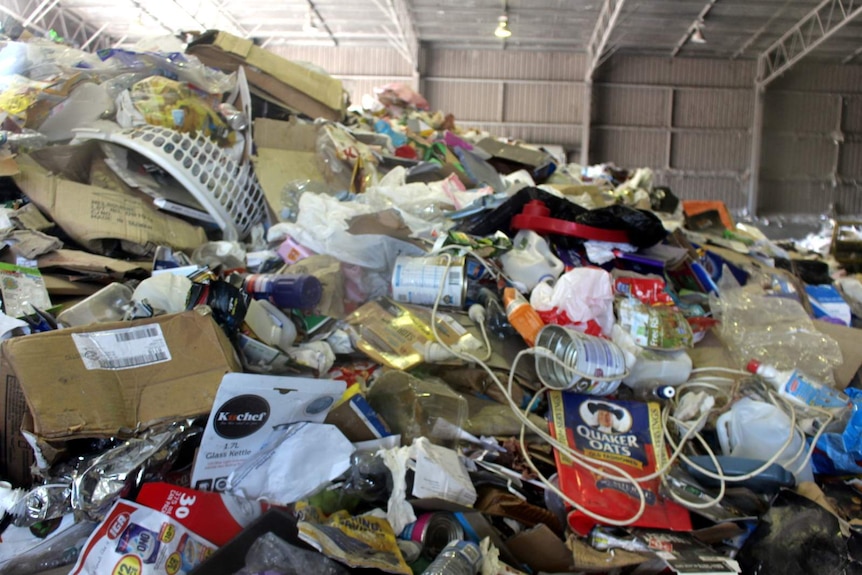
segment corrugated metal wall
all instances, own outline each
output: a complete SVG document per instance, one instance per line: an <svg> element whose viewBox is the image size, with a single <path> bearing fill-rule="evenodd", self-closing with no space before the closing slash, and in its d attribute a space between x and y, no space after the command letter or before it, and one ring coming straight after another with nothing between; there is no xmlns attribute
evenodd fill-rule
<svg viewBox="0 0 862 575"><path fill-rule="evenodd" d="M590 162L611 162L626 168L649 167L655 171L656 183L667 185L682 198L724 200L731 209L743 209L747 203L751 149L755 62L674 59L615 55L598 70L593 88ZM765 106L759 211L763 213L821 213L835 203L841 213L862 214L862 66L806 66L802 64L768 87ZM421 90L433 108L454 114L461 127L477 126L497 135L538 143L563 145L571 160L577 161L580 148L586 60L584 54L457 50L424 48L421 60ZM342 78L355 103L373 88L389 81L411 82L412 68L395 50L359 48L312 48L282 47L274 49L289 59L309 61Z"/></svg>
<svg viewBox="0 0 862 575"><path fill-rule="evenodd" d="M592 162L611 161L622 167L649 167L654 170L656 182L670 187L678 196L695 199L722 199L733 209L743 208L746 203L750 152L754 65L749 62L671 59L654 57L614 56L600 70L596 76L590 158Z"/></svg>
<svg viewBox="0 0 862 575"><path fill-rule="evenodd" d="M762 212L803 213L823 213L833 210L840 215L862 215L862 67L801 63L789 73L771 84L766 91L759 207Z"/></svg>

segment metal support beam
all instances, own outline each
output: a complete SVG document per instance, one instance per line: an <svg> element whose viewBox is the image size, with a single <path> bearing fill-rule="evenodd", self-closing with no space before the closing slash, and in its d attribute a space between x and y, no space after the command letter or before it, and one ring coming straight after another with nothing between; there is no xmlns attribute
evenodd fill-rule
<svg viewBox="0 0 862 575"><path fill-rule="evenodd" d="M709 13L717 0L709 0L689 27L685 33L675 46L671 54L671 57L675 57L681 49L689 40L697 28L704 23L706 17Z"/></svg>
<svg viewBox="0 0 862 575"><path fill-rule="evenodd" d="M785 4L773 14L771 18L761 27L731 56L731 60L734 60L739 57L765 32L769 30L775 20L781 16L793 0L786 0Z"/></svg>
<svg viewBox="0 0 862 575"><path fill-rule="evenodd" d="M594 74L599 65L604 62L603 54L622 10L625 0L604 0L587 47L587 60L584 78L584 84L582 108L581 137L580 164L584 166L589 165L591 120L592 114L593 80Z"/></svg>
<svg viewBox="0 0 862 575"><path fill-rule="evenodd" d="M583 92L581 132L580 164L583 166L588 166L590 161L589 158L591 131L592 101L592 79L589 79L584 83Z"/></svg>
<svg viewBox="0 0 862 575"><path fill-rule="evenodd" d="M754 104L751 147L749 174L749 190L747 206L748 216L753 217L758 215L759 183L761 160L764 103L765 97L765 87L755 81L754 92ZM765 64L758 60L758 78L763 73L761 69Z"/></svg>
<svg viewBox="0 0 862 575"><path fill-rule="evenodd" d="M862 4L852 0L823 0L819 5L805 16L758 57L758 76L756 81L759 87L764 88L851 21L862 13Z"/></svg>
<svg viewBox="0 0 862 575"><path fill-rule="evenodd" d="M79 49L84 50L95 40L96 40L107 27L108 23L107 22L101 26L96 32L95 31Z"/></svg>
<svg viewBox="0 0 862 575"><path fill-rule="evenodd" d="M851 54L842 60L842 64L848 64L854 59L861 54L862 54L862 46L858 48Z"/></svg>
<svg viewBox="0 0 862 575"><path fill-rule="evenodd" d="M318 20L326 33L330 38L332 42L334 47L338 47L338 41L337 39L320 13L312 0L307 0L307 2L309 9Z"/></svg>
<svg viewBox="0 0 862 575"><path fill-rule="evenodd" d="M0 6L0 10L18 21L22 26L41 36L47 36L52 29L57 29L65 40L75 45L83 45L97 49L108 47L113 43L113 39L103 33L105 28L94 34L95 27L90 25L81 17L59 4L59 0L43 0L34 7L35 2L30 2L21 10L19 2L17 11L7 6ZM32 8L28 16L22 11L28 11Z"/></svg>
<svg viewBox="0 0 862 575"><path fill-rule="evenodd" d="M593 77L594 73L597 68L623 7L625 0L604 0L587 48L587 67L585 73L585 80L590 81Z"/></svg>
<svg viewBox="0 0 862 575"><path fill-rule="evenodd" d="M383 27L384 31L389 39L390 43L410 65L412 72L416 77L415 82L418 87L419 80L418 76L419 66L419 43L417 30L411 14L409 0L373 0L374 3L389 20L395 30L394 32L387 27Z"/></svg>

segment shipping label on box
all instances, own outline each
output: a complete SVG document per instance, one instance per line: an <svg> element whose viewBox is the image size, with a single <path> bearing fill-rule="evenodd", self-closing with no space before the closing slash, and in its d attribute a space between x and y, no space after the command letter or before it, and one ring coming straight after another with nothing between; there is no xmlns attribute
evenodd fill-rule
<svg viewBox="0 0 862 575"><path fill-rule="evenodd" d="M344 392L345 385L343 381L295 377L286 377L234 373L225 375L219 388L195 459L191 482L193 488L206 491L224 491L230 474L250 457L258 452L272 434L287 425L302 421L322 423L330 409Z"/></svg>

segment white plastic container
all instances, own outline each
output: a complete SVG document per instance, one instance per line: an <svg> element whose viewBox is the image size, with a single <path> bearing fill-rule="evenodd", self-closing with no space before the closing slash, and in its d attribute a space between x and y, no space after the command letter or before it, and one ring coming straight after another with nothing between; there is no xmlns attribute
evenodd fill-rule
<svg viewBox="0 0 862 575"><path fill-rule="evenodd" d="M528 293L540 282L546 280L556 280L564 271L564 263L552 253L547 242L542 236L531 230L520 230L513 239L513 249L500 257L504 273L513 281L523 285Z"/></svg>
<svg viewBox="0 0 862 575"><path fill-rule="evenodd" d="M629 374L622 380L625 384L637 392L642 388L653 388L658 383L662 385L678 386L688 380L692 370L692 361L686 350L675 350L671 351L648 349L637 345L630 333L617 324L612 328L612 339L623 351L626 355L626 362L629 367Z"/></svg>
<svg viewBox="0 0 862 575"><path fill-rule="evenodd" d="M96 323L119 321L123 319L126 309L131 303L133 290L124 284L114 282L101 289L80 302L61 312L57 317L58 322L64 326L69 327L81 326Z"/></svg>
<svg viewBox="0 0 862 575"><path fill-rule="evenodd" d="M781 409L772 404L745 397L736 402L731 409L720 416L716 422L716 429L721 449L725 455L766 461L774 457L791 433L791 420ZM802 433L793 428L793 438L789 445L781 453L776 462L795 475L798 482L814 480L810 461L801 469L797 469L807 455L807 450Z"/></svg>

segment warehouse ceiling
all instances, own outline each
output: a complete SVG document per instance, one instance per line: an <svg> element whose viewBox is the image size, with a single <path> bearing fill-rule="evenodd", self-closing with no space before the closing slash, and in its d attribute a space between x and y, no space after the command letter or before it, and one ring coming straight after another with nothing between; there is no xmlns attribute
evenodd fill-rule
<svg viewBox="0 0 862 575"><path fill-rule="evenodd" d="M256 40L260 45L393 46L414 62L417 43L436 47L587 52L594 30L609 31L601 47L601 57L620 52L686 57L754 59L815 11L818 17L800 29L799 42L806 46L817 41L810 57L835 62L862 64L862 18L858 18L861 0L0 0L0 10L7 16L6 28L14 18L37 34L55 33L90 47L130 45L144 37L215 28ZM493 34L501 17L506 16L511 36L502 40ZM838 22L842 25L821 42L817 39Z"/></svg>

